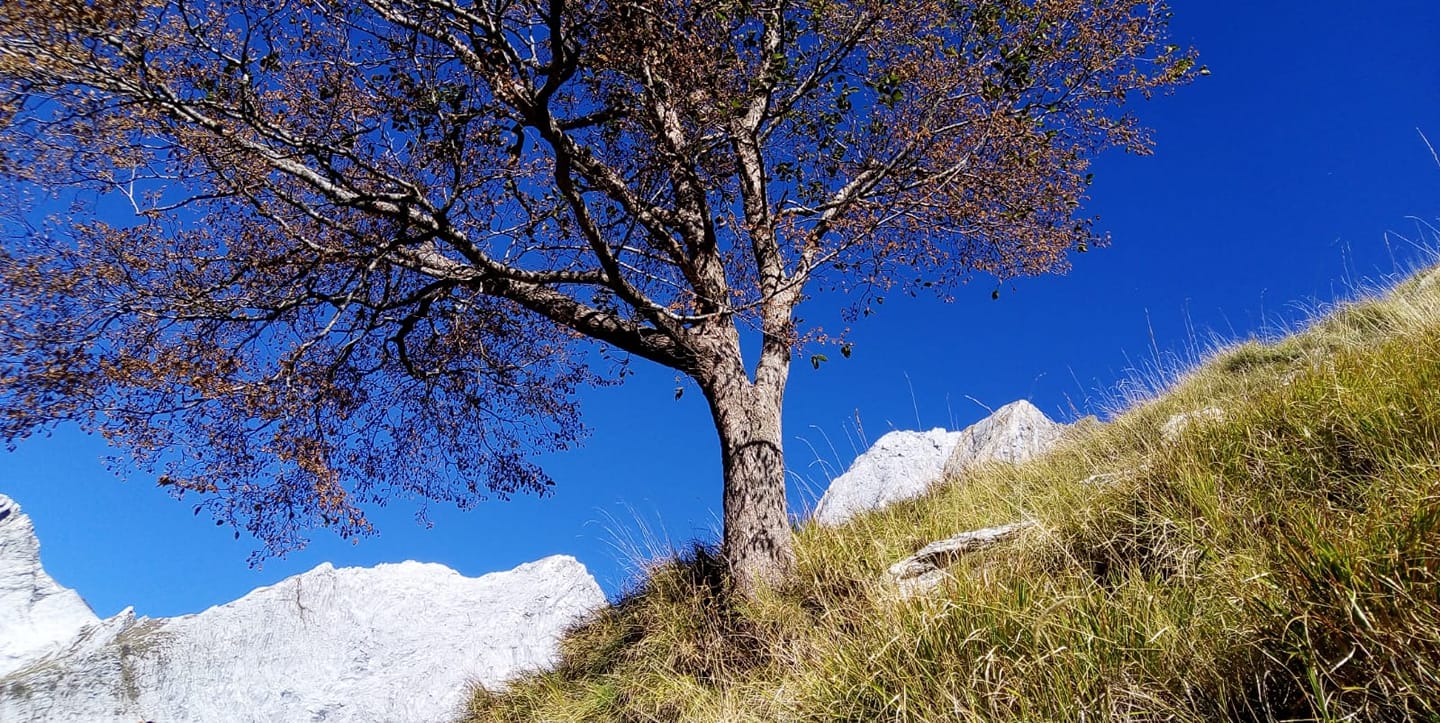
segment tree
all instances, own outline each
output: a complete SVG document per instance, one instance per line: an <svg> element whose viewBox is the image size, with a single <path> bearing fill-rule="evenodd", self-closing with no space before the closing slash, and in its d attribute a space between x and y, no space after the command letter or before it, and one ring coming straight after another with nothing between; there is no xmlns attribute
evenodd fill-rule
<svg viewBox="0 0 1440 723"><path fill-rule="evenodd" d="M1064 269L1067 252L1104 240L1081 212L1091 156L1110 147L1145 153L1149 142L1124 103L1189 79L1194 56L1163 41L1169 11L1155 0L6 0L0 8L0 166L10 207L0 259L0 434L10 443L64 421L77 421L129 450L178 494L199 493L218 521L247 529L277 553L303 543L302 531L324 525L350 536L369 531L362 505L397 494L467 504L485 495L544 490L552 483L528 456L578 440L577 388L623 380L633 356L683 372L703 391L722 444L724 555L744 593L783 573L792 557L782 461L781 404L793 352L823 334L798 320L795 309L815 290L851 292L861 314L871 294L891 287L950 289L979 273L1004 278ZM758 339L758 357L741 355L744 338Z"/></svg>

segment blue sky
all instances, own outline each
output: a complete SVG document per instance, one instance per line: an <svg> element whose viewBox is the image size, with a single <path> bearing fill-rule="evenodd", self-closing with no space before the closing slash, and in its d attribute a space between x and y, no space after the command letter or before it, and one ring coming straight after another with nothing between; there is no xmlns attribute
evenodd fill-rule
<svg viewBox="0 0 1440 723"><path fill-rule="evenodd" d="M999 302L988 279L963 287L950 305L928 298L894 298L853 330L854 355L847 360L834 353L818 372L798 358L787 400L785 432L793 508L803 508L865 445L891 429L965 426L1006 402L1026 397L1057 419L1104 410L1121 383L1163 358L1208 343L1213 335L1231 338L1274 332L1322 303L1423 258L1419 243L1440 216L1440 166L1420 134L1440 145L1440 65L1433 48L1440 31L1440 4L1432 0L1215 2L1175 0L1174 39L1197 47L1212 74L1171 96L1136 106L1158 141L1153 157L1107 155L1097 162L1090 209L1113 236L1113 246L1077 256L1071 273L1004 284ZM720 501L719 451L702 397L692 391L676 402L674 373L637 365L642 373L622 387L587 391L584 402L592 434L581 449L547 459L557 485L554 497L484 502L468 513L435 506L428 511L432 528L415 523L416 503L399 499L375 516L381 533L352 546L318 530L309 549L252 569L246 559L257 544L178 503L144 478L121 480L106 469L104 443L64 428L0 455L0 491L20 502L40 532L44 564L61 583L76 588L103 617L130 605L150 617L195 612L320 564L365 565L410 559L439 562L474 576L559 552L578 556L612 594L625 587L636 559L660 543L715 535ZM816 307L801 312L812 319L827 314Z"/></svg>

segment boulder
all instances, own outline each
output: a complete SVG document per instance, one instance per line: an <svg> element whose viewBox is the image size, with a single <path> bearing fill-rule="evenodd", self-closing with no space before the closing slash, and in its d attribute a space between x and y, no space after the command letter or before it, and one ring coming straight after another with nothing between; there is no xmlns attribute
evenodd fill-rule
<svg viewBox="0 0 1440 723"><path fill-rule="evenodd" d="M1034 521L1025 520L999 526L964 532L929 544L910 556L892 565L886 572L904 597L927 592L937 586L946 578L945 569L958 560L961 555L990 547L1010 539L1034 525Z"/></svg>

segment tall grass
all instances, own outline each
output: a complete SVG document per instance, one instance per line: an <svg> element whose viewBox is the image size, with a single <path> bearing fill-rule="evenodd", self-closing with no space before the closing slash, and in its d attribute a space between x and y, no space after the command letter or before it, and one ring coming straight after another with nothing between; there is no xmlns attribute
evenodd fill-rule
<svg viewBox="0 0 1440 723"><path fill-rule="evenodd" d="M1226 348L1103 424L1077 424L1055 452L1024 466L988 466L935 488L929 495L862 516L839 528L804 525L797 532L797 566L788 582L750 603L730 598L714 551L700 544L654 570L638 588L567 635L558 668L517 681L502 691L475 689L465 721L757 721L1440 720L1440 271L1407 280L1381 298L1344 304L1290 337ZM1039 523L1011 543L967 556L950 569L949 581L933 594L903 597L884 578L885 567L933 539L1021 518ZM1195 417L1177 436L1160 432L1174 415L1209 408L1221 414Z"/></svg>

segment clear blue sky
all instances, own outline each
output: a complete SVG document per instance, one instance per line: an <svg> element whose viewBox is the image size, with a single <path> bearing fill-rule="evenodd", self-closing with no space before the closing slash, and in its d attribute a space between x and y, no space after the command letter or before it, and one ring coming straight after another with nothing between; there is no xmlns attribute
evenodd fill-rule
<svg viewBox="0 0 1440 723"><path fill-rule="evenodd" d="M792 506L804 506L863 446L888 430L967 425L1003 403L1026 397L1055 417L1099 411L1131 370L1219 335L1239 338L1273 329L1346 292L1357 280L1389 273L1421 256L1410 243L1423 235L1416 220L1440 218L1440 168L1419 133L1440 145L1440 4L1432 0L1273 0L1251 3L1174 0L1174 38L1197 47L1212 74L1175 94L1137 107L1158 141L1152 158L1107 155L1097 164L1091 209L1114 236L1113 246L1077 257L1069 276L1026 279L1003 287L1000 301L991 301L991 281L962 288L951 305L928 299L894 299L853 331L853 359L834 353L819 372L800 359L793 370L785 417L788 462L793 474ZM44 564L63 584L76 588L103 617L132 604L144 616L197 612L328 560L338 565L365 565L410 559L443 563L474 576L559 552L578 556L612 594L625 585L634 542L644 549L647 534L677 542L714 533L721 499L718 448L702 398L693 390L676 402L674 374L651 367L623 387L586 392L585 407L593 433L583 448L548 460L557 485L553 498L486 502L467 514L434 506L429 529L415 523L415 504L400 499L375 516L381 533L352 546L318 530L309 549L251 570L245 560L257 543L192 512L143 478L120 481L104 466L105 444L65 428L0 455L0 491L19 501L40 531Z"/></svg>

